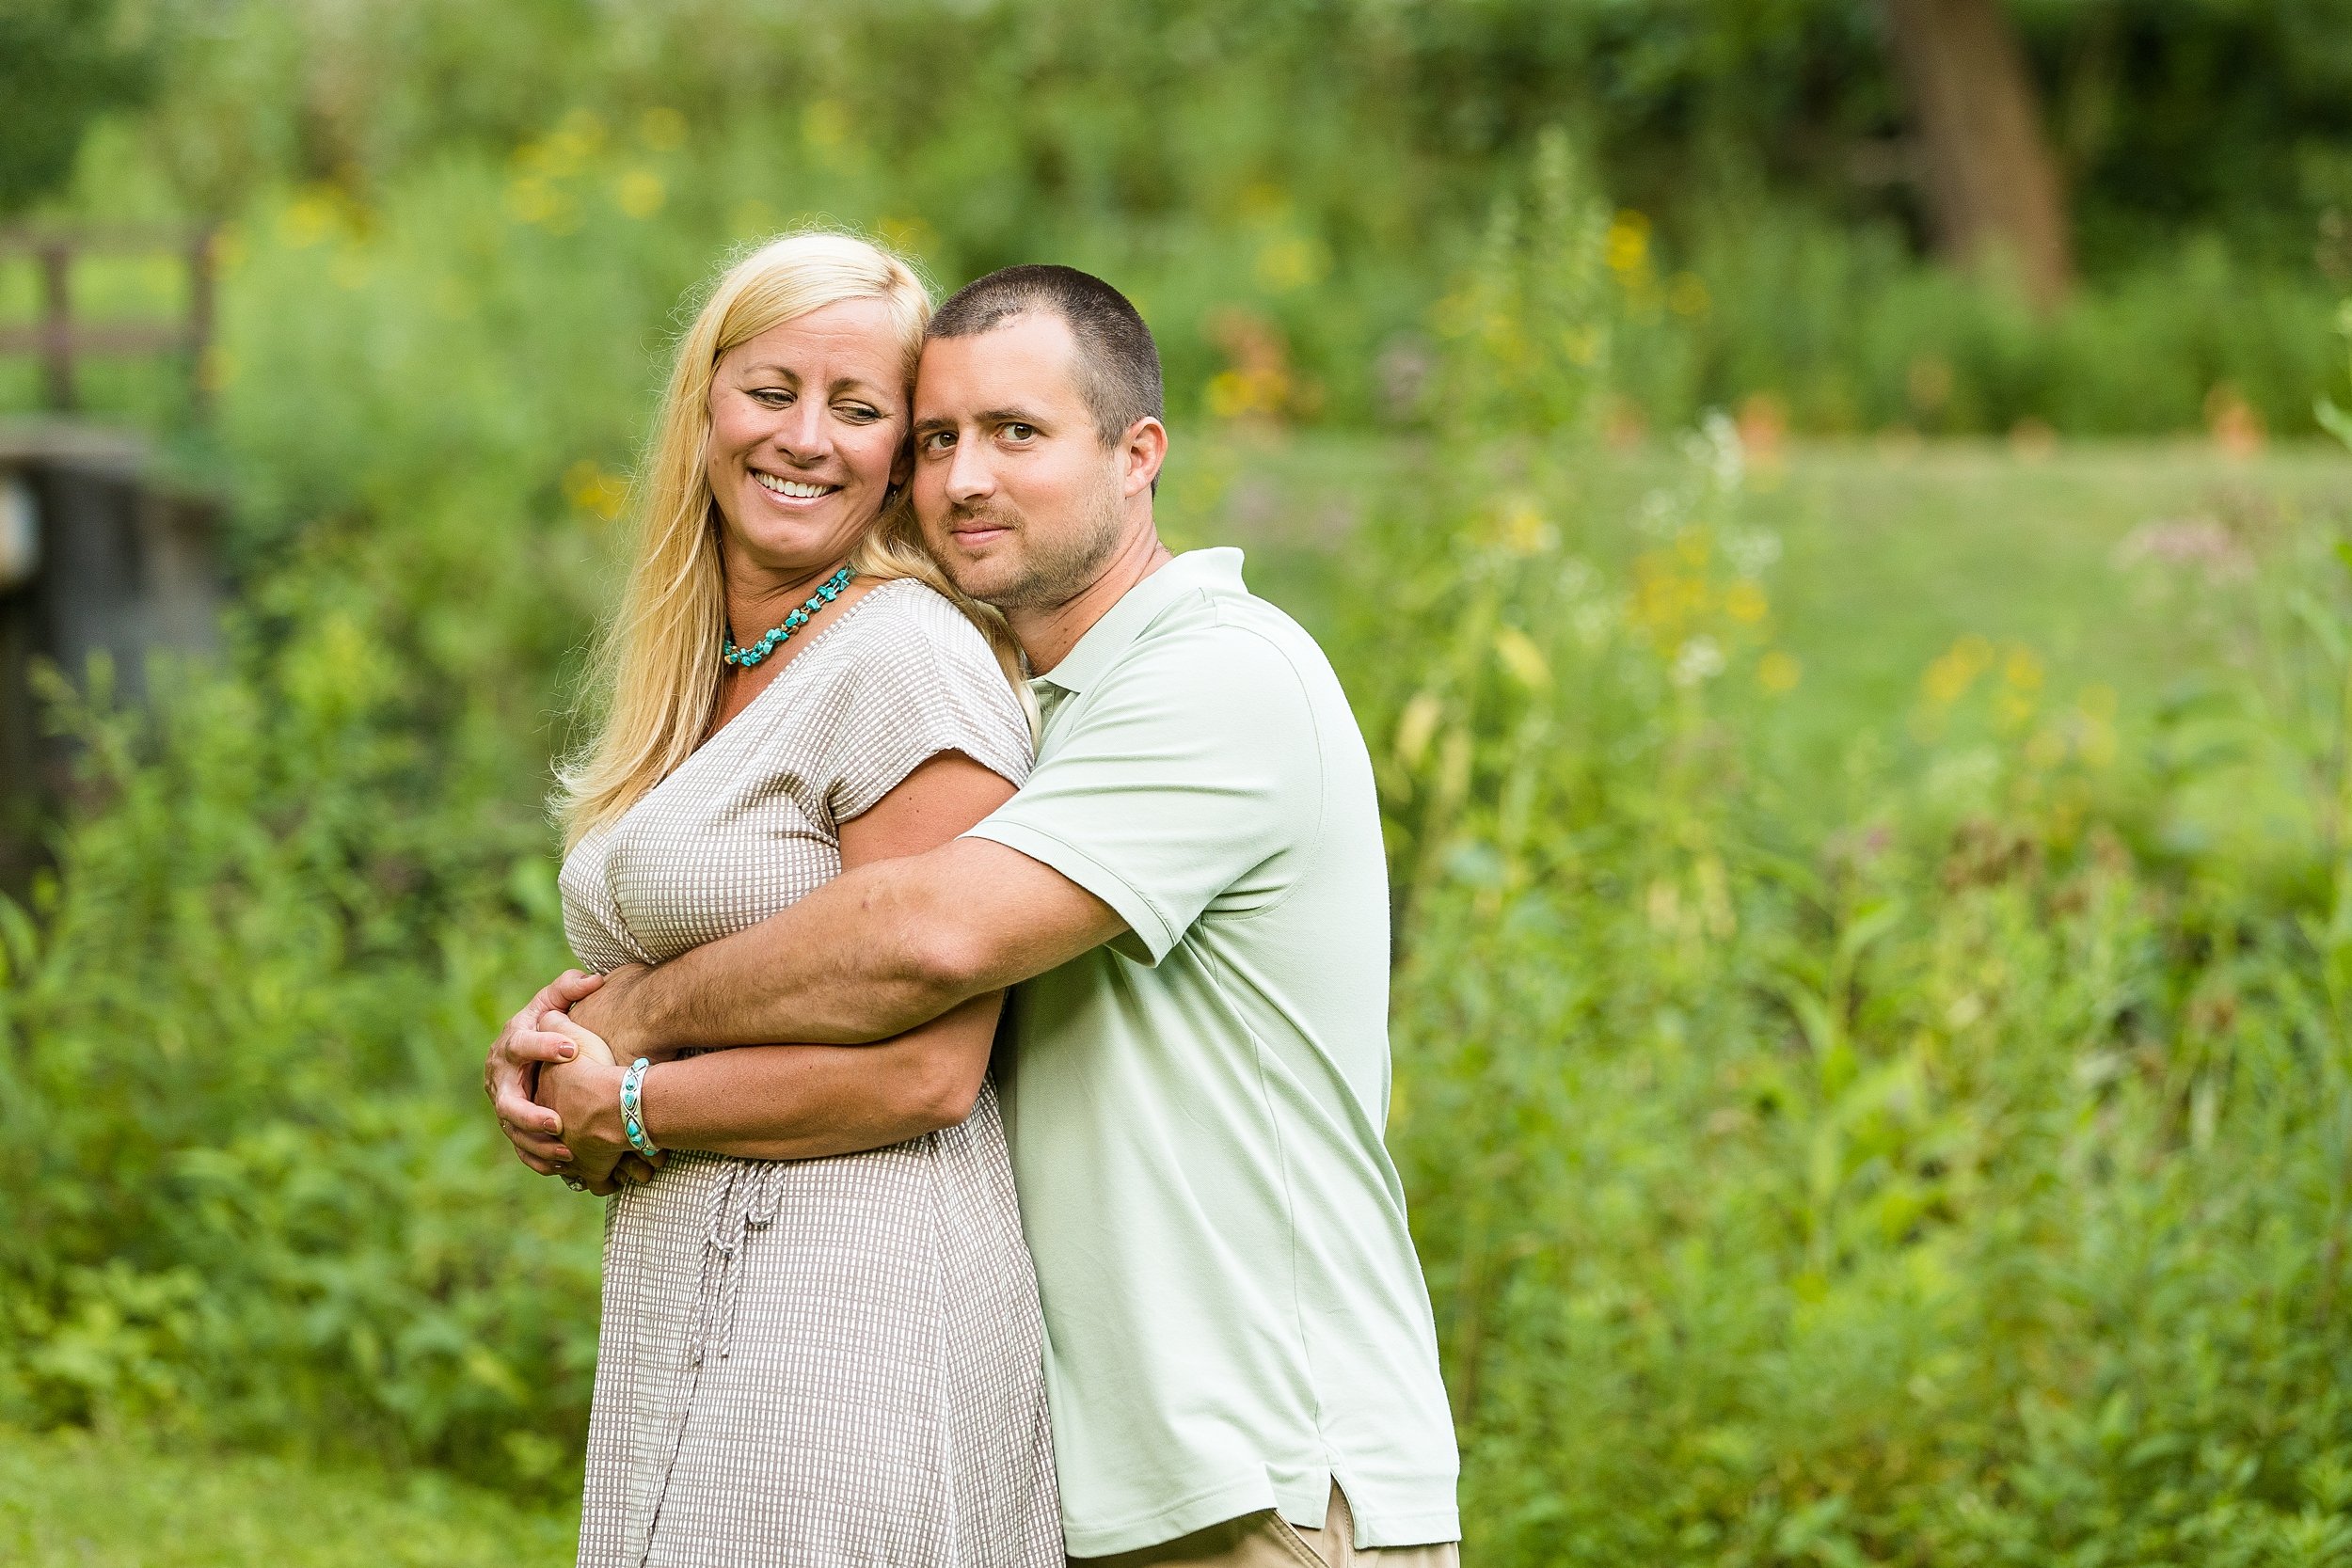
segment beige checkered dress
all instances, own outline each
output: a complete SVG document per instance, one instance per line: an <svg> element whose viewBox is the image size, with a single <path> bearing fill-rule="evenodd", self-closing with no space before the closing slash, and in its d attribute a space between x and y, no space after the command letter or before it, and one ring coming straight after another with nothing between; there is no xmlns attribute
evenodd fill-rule
<svg viewBox="0 0 2352 1568"><path fill-rule="evenodd" d="M611 1200L604 1240L604 1308L587 1457L580 1561L584 1567L1024 1568L1064 1561L1041 1368L1041 1320L993 1086L964 1124L897 1147L841 1158L773 1163L682 1152L649 1184ZM927 757L959 750L1018 784L1029 769L1030 744L1022 711L977 631L930 588L904 579L876 586L818 634L754 702L618 821L576 846L561 876L569 941L590 969L663 960L772 915L839 872L837 824L867 810Z"/></svg>

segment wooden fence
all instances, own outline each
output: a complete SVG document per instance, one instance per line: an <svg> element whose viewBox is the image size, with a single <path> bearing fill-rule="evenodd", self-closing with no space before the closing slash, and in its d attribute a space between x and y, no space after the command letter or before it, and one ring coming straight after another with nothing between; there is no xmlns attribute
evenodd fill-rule
<svg viewBox="0 0 2352 1568"><path fill-rule="evenodd" d="M215 235L211 230L87 226L73 228L20 227L0 230L0 262L29 255L39 275L40 306L38 321L0 325L0 356L35 356L41 363L45 404L55 412L72 412L78 405L77 361L93 357L183 354L186 356L195 408L200 417L207 396L203 362L214 334L215 297ZM181 321L93 321L76 318L73 281L76 261L90 256L179 256L187 269L187 309Z"/></svg>

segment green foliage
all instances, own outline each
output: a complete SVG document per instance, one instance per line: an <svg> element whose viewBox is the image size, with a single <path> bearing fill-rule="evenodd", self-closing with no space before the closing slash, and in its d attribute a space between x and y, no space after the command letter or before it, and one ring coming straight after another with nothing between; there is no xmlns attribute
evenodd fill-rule
<svg viewBox="0 0 2352 1568"><path fill-rule="evenodd" d="M215 197L263 171L371 182L455 147L509 147L564 110L674 105L718 123L770 104L822 102L885 166L906 168L921 211L1026 253L1041 212L1118 211L1142 221L1229 202L1249 182L1270 178L1302 191L1322 213L1476 215L1498 168L1516 166L1546 127L1570 122L1638 202L1684 219L1712 204L1722 179L1760 179L1775 197L1837 216L1916 223L1916 200L1886 157L1908 125L1877 12L1846 0L1692 0L1633 8L1610 0L1155 0L1109 9L1064 0L742 8L668 0L610 18L579 0L516 0L493 8L436 0L340 5L150 0L141 8L183 55L166 99L173 158ZM2237 235L2249 256L2303 263L2320 214L2343 204L2352 61L2345 0L2225 0L2186 8L2158 0L2017 0L2009 7L2036 71L2093 257L2102 269L2171 242L2185 228Z"/></svg>
<svg viewBox="0 0 2352 1568"><path fill-rule="evenodd" d="M2280 435L2309 433L2308 391L2336 371L2326 341L2333 293L2288 269L2246 263L2208 238L2147 252L2044 319L2006 287L1915 265L1898 234L1884 229L1832 227L1791 211L1757 207L1703 236L1689 266L1707 287L1708 310L1690 326L1699 388L1717 400L1757 393L1774 400L1797 429L1846 433L1897 426L1935 434L2010 431L2026 420L2063 432L2154 433L2206 428L2227 401L2241 400Z"/></svg>
<svg viewBox="0 0 2352 1568"><path fill-rule="evenodd" d="M655 152L666 198L658 220L687 250L820 216L876 228L919 253L943 283L1048 255L1120 277L1155 323L1179 411L1278 423L1422 424L1427 308L1478 248L1492 204L1560 126L1629 212L1644 248L1612 272L1629 306L1614 374L1619 424L1668 429L1760 395L1806 430L2008 431L2024 420L2087 434L2201 429L2217 387L2280 434L2307 434L2317 331L2352 270L2352 124L2344 120L2344 0L2018 7L2081 207L2089 283L2058 321L2041 322L2005 288L1922 263L1917 196L1899 172L1904 119L1872 10L1845 0L1410 3L1174 0L1109 8L1069 0L730 7L681 0L615 8L565 0L372 0L362 5L147 0L132 9L157 61L152 106L112 125L69 207L88 217L266 215L306 187L362 229L435 185L495 180L558 148L564 182L620 180ZM0 309L21 314L30 291L0 271ZM585 221L526 195L545 225Z"/></svg>
<svg viewBox="0 0 2352 1568"><path fill-rule="evenodd" d="M67 183L86 129L100 115L137 101L144 93L146 60L113 39L114 0L15 0L0 17L0 214L20 211Z"/></svg>
<svg viewBox="0 0 2352 1568"><path fill-rule="evenodd" d="M1687 469L1622 521L1586 500L1572 451L1531 449L1509 484L1442 519L1394 511L1359 557L1382 583L1410 582L1417 658L1390 657L1392 615L1339 641L1381 765L1406 945L1397 993L1397 1148L1434 1288L1466 1452L1465 1504L1481 1558L1511 1562L2332 1561L2352 1549L2352 1437L2342 1236L2352 1219L2351 866L2344 853L2352 668L2352 548L2325 534L2299 542L2255 595L2246 684L2206 699L2228 747L2175 730L2153 777L2113 767L2095 715L2040 701L2040 671L1957 649L1925 682L1926 767L1825 842L1802 842L1764 813L1753 736L1772 721L1767 541L1743 523L1737 437L1719 428L1692 443ZM2258 800L2293 823L2267 859L2227 827ZM1538 256L1593 245L1591 219L1572 217L1530 240ZM1629 525L1637 540L1623 580L1599 569Z"/></svg>
<svg viewBox="0 0 2352 1568"><path fill-rule="evenodd" d="M525 272L496 269L477 292L420 261L428 229L388 218L372 248L346 234L338 209L295 207L252 269L267 293L230 303L221 415L228 475L251 500L238 551L249 581L224 667L159 670L150 718L60 699L60 718L85 736L84 812L25 915L11 915L0 1021L16 1084L0 1121L34 1155L0 1180L18 1219L0 1244L0 1408L40 1421L137 1421L245 1440L440 1463L562 1493L587 1393L596 1293L596 1213L513 1165L472 1085L472 1056L519 998L565 964L540 799L564 655L585 635L588 573L614 480L581 453L590 441L615 448L645 384L643 354L626 334L588 329L615 313L607 273L570 294L517 290ZM511 338L481 325L504 310L534 326ZM323 308L288 314L257 308L273 295ZM609 413L600 426L577 405L594 388Z"/></svg>
<svg viewBox="0 0 2352 1568"><path fill-rule="evenodd" d="M2316 404L2315 414L2320 423L2327 431L2348 448L2352 448L2352 415L2335 404L2332 399L2323 395ZM2352 345L2352 303L2339 309L2338 325L2348 345Z"/></svg>
<svg viewBox="0 0 2352 1568"><path fill-rule="evenodd" d="M510 1180L500 1140L453 1061L453 1042L484 1039L514 1004L513 975L564 966L551 879L528 793L535 769L508 768L494 792L463 755L466 723L408 687L405 670L429 693L432 657L336 579L384 568L357 548L286 573L307 599L274 647L248 646L241 676L169 672L152 735L135 744L129 720L85 711L86 787L98 806L62 846L58 874L36 893L32 921L12 911L0 1015L15 1083L0 1123L27 1153L6 1180L16 1222L0 1246L8 1306L0 1395L16 1415L44 1421L134 1420L273 1445L319 1435L349 1449L549 1477L571 1458L544 1430L540 1411L585 1401L596 1273L594 1221L562 1193Z"/></svg>

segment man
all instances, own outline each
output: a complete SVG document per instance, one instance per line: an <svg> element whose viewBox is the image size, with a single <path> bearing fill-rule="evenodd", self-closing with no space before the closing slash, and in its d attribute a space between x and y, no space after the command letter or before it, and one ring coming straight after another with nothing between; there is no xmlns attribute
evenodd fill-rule
<svg viewBox="0 0 2352 1568"><path fill-rule="evenodd" d="M930 547L964 590L1004 610L1030 661L1044 729L1034 775L1006 806L941 849L850 871L779 915L660 967L548 988L493 1047L490 1073L502 1121L535 1169L569 1158L552 1115L528 1101L528 1071L569 1050L539 1014L565 1005L625 1060L697 1046L879 1041L986 991L1022 983L1004 1106L1013 1165L1047 1323L1047 1383L1070 1553L1137 1563L1454 1562L1456 1458L1426 1295L1382 1132L1388 1110L1386 878L1370 761L1334 674L1309 636L1242 585L1237 550L1169 555L1154 531L1152 492L1167 448L1157 349L1130 302L1104 282L1066 267L1017 267L979 280L946 302L931 325L915 394L914 502ZM645 1131L660 1139L660 1069L644 1080ZM817 1046L837 1103L841 1053Z"/></svg>

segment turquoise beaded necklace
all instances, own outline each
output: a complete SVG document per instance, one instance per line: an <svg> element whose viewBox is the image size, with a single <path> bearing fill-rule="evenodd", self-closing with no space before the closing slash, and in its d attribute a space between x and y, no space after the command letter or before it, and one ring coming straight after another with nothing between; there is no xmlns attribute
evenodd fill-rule
<svg viewBox="0 0 2352 1568"><path fill-rule="evenodd" d="M855 568L846 564L820 585L802 606L792 611L784 621L748 647L738 647L728 627L723 631L723 661L741 669L758 665L810 620L813 614L834 600L857 574Z"/></svg>

